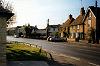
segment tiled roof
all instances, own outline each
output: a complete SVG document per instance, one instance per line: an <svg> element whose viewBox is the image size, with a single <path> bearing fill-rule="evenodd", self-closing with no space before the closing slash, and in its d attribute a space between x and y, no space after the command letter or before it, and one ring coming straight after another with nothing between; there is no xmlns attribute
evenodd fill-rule
<svg viewBox="0 0 100 66"><path fill-rule="evenodd" d="M89 7L97 19L100 19L100 7L97 7L97 8L93 6L91 6Z"/></svg>
<svg viewBox="0 0 100 66"><path fill-rule="evenodd" d="M70 24L72 25L78 25L83 24L82 21L84 17L84 15L80 15L74 20L74 22Z"/></svg>
<svg viewBox="0 0 100 66"><path fill-rule="evenodd" d="M88 8L85 16L83 20L84 23L84 21L88 15L89 11L92 11L95 17L99 20L100 20L100 7L97 7L97 8L93 6L89 6L89 8Z"/></svg>
<svg viewBox="0 0 100 66"><path fill-rule="evenodd" d="M49 25L49 27L56 28L57 28L61 25Z"/></svg>
<svg viewBox="0 0 100 66"><path fill-rule="evenodd" d="M62 23L64 24L60 27L69 27L71 23L76 19L72 18L71 20L69 19L66 21L64 22L66 23Z"/></svg>

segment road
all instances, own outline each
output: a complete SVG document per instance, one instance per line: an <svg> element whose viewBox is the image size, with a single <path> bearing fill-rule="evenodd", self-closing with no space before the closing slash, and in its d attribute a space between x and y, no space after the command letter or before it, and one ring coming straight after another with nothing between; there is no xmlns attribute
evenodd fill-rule
<svg viewBox="0 0 100 66"><path fill-rule="evenodd" d="M65 56L70 56L70 57L75 59L73 60L80 60L80 62L82 58L83 59L87 61L88 61L89 64L91 64L91 66L100 66L100 49L99 48L95 48L83 47L79 46L81 47L74 45L69 44L66 42L49 42L45 40L30 39L24 38L15 38L11 36L7 36L7 40L10 41L27 42L25 43L37 44L39 46L43 46L41 47L47 51L52 52L59 54L61 54Z"/></svg>

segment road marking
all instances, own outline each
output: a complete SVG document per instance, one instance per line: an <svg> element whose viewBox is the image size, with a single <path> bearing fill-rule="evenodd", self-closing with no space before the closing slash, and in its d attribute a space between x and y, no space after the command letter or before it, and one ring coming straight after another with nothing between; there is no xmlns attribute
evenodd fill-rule
<svg viewBox="0 0 100 66"><path fill-rule="evenodd" d="M64 54L60 53L56 53L53 51L51 51L52 53L59 56L63 56L69 58L79 61L80 61L80 58L79 58L72 56L68 56Z"/></svg>
<svg viewBox="0 0 100 66"><path fill-rule="evenodd" d="M99 66L100 66L100 65L98 65L94 63L88 62L90 65Z"/></svg>
<svg viewBox="0 0 100 66"><path fill-rule="evenodd" d="M79 50L89 51L87 52L91 51L90 52L100 53L100 52L99 52L92 50L80 49Z"/></svg>
<svg viewBox="0 0 100 66"><path fill-rule="evenodd" d="M80 58L79 58L72 56L68 56L63 54L59 54L59 56L69 57L70 58L75 60L80 61Z"/></svg>
<svg viewBox="0 0 100 66"><path fill-rule="evenodd" d="M59 53L61 54L57 54L53 51L52 52L56 54L54 55L57 55L66 57L79 61L82 59L72 56L68 56L64 54ZM98 65L94 63L88 62L88 64L95 66L100 66L100 65Z"/></svg>

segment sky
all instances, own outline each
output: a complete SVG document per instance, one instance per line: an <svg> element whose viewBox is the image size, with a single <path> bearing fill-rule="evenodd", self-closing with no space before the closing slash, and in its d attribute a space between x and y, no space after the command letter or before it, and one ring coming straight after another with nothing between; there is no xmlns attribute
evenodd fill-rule
<svg viewBox="0 0 100 66"><path fill-rule="evenodd" d="M82 3L81 0L4 0L7 2L11 3L14 8L14 11L16 15L16 23L12 25L15 26L21 26L29 23L32 27L33 26L37 25L38 28L42 29L46 27L47 23L47 19L51 20L50 21L49 24L54 25L61 24L65 22L68 18L69 14L72 14L75 19L79 14L80 13L80 9L81 7L85 7L86 10L88 6L94 6L95 4L95 0L82 0ZM100 3L100 2L98 3L99 5Z"/></svg>

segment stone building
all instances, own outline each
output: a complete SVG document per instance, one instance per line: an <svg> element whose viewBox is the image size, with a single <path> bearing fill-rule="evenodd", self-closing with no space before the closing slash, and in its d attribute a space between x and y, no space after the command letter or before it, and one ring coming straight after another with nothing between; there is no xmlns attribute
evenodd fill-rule
<svg viewBox="0 0 100 66"><path fill-rule="evenodd" d="M71 23L70 32L70 38L73 38L74 39L78 37L81 39L83 39L83 22L82 21L85 15L85 11L83 6L80 11L80 15L72 22L74 23Z"/></svg>
<svg viewBox="0 0 100 66"><path fill-rule="evenodd" d="M60 24L56 25L50 25L49 22L49 18L48 20L46 30L46 34L47 38L49 36L55 36L55 33L59 33L59 30Z"/></svg>
<svg viewBox="0 0 100 66"><path fill-rule="evenodd" d="M59 32L61 33L61 37L63 37L65 32L69 32L70 34L69 38L74 39L78 37L80 38L78 39L83 39L88 40L89 38L89 36L92 38L90 39L97 41L95 42L99 41L100 37L100 7L90 6L89 6L86 11L86 14L84 8L81 8L80 13L80 14L76 19L71 22L68 20L64 23L62 24L64 25L60 26L60 31ZM89 34L90 34L92 35L90 36ZM89 32L92 31L91 33ZM68 28L69 26L69 30Z"/></svg>
<svg viewBox="0 0 100 66"><path fill-rule="evenodd" d="M100 7L97 7L92 6L88 7L86 14L83 20L84 24L84 36L86 40L88 38L88 34L89 30L93 29L95 33L94 34L94 38L98 40L100 39Z"/></svg>
<svg viewBox="0 0 100 66"><path fill-rule="evenodd" d="M64 23L60 26L59 30L61 37L67 37L65 36L69 37L66 35L70 34L70 30L69 27L70 29L70 24L75 20L70 13L69 18L64 22L66 23Z"/></svg>

